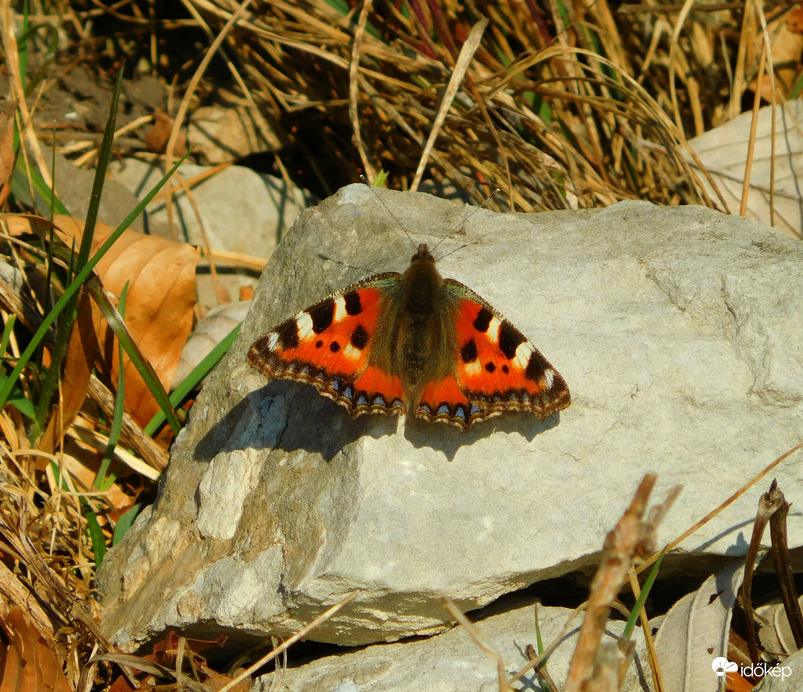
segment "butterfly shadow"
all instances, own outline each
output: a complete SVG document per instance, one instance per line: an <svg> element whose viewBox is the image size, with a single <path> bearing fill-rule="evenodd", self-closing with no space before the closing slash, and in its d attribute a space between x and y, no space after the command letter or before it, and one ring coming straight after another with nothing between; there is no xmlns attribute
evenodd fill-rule
<svg viewBox="0 0 803 692"><path fill-rule="evenodd" d="M320 395L313 387L300 383L282 380L270 382L247 395L203 435L195 449L195 459L209 462L217 453L232 451L248 446L292 452L301 450L321 456L328 463L346 447L363 437L379 438L400 434L416 448L428 447L443 454L449 461L453 461L459 449L495 434L519 434L530 442L539 434L557 425L560 417L556 413L542 422L528 414L511 413L476 424L468 432L440 423L432 423L409 417L401 423L396 415L364 415L353 419L341 406ZM253 421L255 412L261 419L257 438L244 443L242 434L237 434L246 421ZM245 424L250 433L254 426Z"/></svg>
<svg viewBox="0 0 803 692"><path fill-rule="evenodd" d="M439 423L432 423L414 418L407 418L404 430L405 438L417 448L428 447L443 454L449 461L453 461L460 448L470 446L480 439L502 434L512 435L516 433L530 442L539 434L557 426L560 420L559 413L555 413L542 421L526 413L510 412L473 425L469 430L464 432L456 427Z"/></svg>
<svg viewBox="0 0 803 692"><path fill-rule="evenodd" d="M366 436L377 438L396 433L396 417L378 416L364 416L353 420L339 405L319 395L313 387L299 383L281 380L271 382L247 395L205 433L195 448L195 458L208 462L220 452L230 452L248 446L269 450L280 449L286 452L304 451L319 455L328 463L347 446ZM245 421L253 421L255 414L261 418L256 437L245 442L242 434L237 434ZM249 437L254 426L248 425Z"/></svg>

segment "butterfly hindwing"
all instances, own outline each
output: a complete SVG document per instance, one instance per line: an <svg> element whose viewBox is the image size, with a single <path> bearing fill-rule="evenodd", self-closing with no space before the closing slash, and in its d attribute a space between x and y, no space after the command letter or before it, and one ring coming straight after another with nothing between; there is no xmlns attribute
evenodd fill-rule
<svg viewBox="0 0 803 692"><path fill-rule="evenodd" d="M387 313L400 287L400 274L388 273L368 278L307 308L263 335L252 345L247 356L248 363L268 378L290 379L311 384L323 395L343 406L354 416L366 413L399 413L404 411L402 388L399 378L372 363L371 355L377 341L388 341L382 330L387 330Z"/></svg>
<svg viewBox="0 0 803 692"><path fill-rule="evenodd" d="M445 310L454 326L456 352L453 356L454 375L438 382L430 383L424 391L415 415L426 420L450 423L465 430L473 423L510 411L532 412L541 419L570 405L570 394L564 380L529 340L484 300L465 285L447 278L442 288Z"/></svg>

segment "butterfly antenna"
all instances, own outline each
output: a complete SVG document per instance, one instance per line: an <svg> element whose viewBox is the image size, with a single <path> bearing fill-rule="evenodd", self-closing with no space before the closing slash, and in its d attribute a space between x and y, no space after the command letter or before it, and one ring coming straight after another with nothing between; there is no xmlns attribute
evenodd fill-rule
<svg viewBox="0 0 803 692"><path fill-rule="evenodd" d="M457 229L465 224L473 215L487 204L496 194L500 192L500 188L496 188L480 205L473 208L467 216L463 219L433 247L430 249L430 253L434 254L435 249L447 239L452 236Z"/></svg>
<svg viewBox="0 0 803 692"><path fill-rule="evenodd" d="M416 249L418 247L398 217L392 212L388 206L382 199L364 175L359 176L362 181L371 191L386 210L391 217L396 221L402 231Z"/></svg>

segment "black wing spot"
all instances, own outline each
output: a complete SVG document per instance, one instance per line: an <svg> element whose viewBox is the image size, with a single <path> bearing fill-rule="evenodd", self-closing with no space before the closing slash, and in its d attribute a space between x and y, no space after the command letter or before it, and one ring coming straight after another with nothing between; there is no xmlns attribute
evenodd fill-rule
<svg viewBox="0 0 803 692"><path fill-rule="evenodd" d="M473 323L474 328L483 333L486 332L490 324L493 315L486 307L482 307Z"/></svg>
<svg viewBox="0 0 803 692"><path fill-rule="evenodd" d="M486 363L485 368L487 372L492 373L496 370L496 366L493 362L490 362Z"/></svg>
<svg viewBox="0 0 803 692"><path fill-rule="evenodd" d="M278 335L278 340L283 349L291 349L296 348L299 344L299 338L297 320L293 318L286 322L277 329Z"/></svg>
<svg viewBox="0 0 803 692"><path fill-rule="evenodd" d="M332 353L336 353L340 350L340 346L338 342L334 341L330 344L329 348Z"/></svg>
<svg viewBox="0 0 803 692"><path fill-rule="evenodd" d="M518 346L525 341L525 338L513 327L507 322L503 322L499 331L499 345L503 354L510 360L515 357Z"/></svg>
<svg viewBox="0 0 803 692"><path fill-rule="evenodd" d="M362 308L359 294L355 291L352 291L345 294L343 294L347 315L354 316L361 314Z"/></svg>
<svg viewBox="0 0 803 692"><path fill-rule="evenodd" d="M525 370L525 378L532 381L538 382L543 374L544 370L542 359L539 358L536 353L532 353L528 361L528 364Z"/></svg>
<svg viewBox="0 0 803 692"><path fill-rule="evenodd" d="M462 361L465 363L469 363L475 361L478 356L478 351L476 343L474 339L470 339L462 348L460 353Z"/></svg>
<svg viewBox="0 0 803 692"><path fill-rule="evenodd" d="M315 348L321 348L323 345L323 341L321 340L317 340L315 344Z"/></svg>
<svg viewBox="0 0 803 692"><path fill-rule="evenodd" d="M508 374L509 372L509 368L506 364L502 366L501 369L503 373Z"/></svg>
<svg viewBox="0 0 803 692"><path fill-rule="evenodd" d="M353 331L350 338L350 344L359 350L364 349L368 343L369 335L362 325L358 325Z"/></svg>
<svg viewBox="0 0 803 692"><path fill-rule="evenodd" d="M329 327L333 323L335 303L334 299L330 297L326 299L309 309L308 313L312 320L313 331L317 334L319 334Z"/></svg>

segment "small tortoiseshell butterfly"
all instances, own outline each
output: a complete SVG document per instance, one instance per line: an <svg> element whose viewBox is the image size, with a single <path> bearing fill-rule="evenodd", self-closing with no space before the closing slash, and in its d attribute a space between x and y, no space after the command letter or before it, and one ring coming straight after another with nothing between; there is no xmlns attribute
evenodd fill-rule
<svg viewBox="0 0 803 692"><path fill-rule="evenodd" d="M523 335L484 300L462 283L441 277L426 243L421 244L403 275L395 272L376 274L322 300L262 335L250 348L246 362L267 377L289 379L312 384L320 393L346 408L351 415L408 413L424 420L451 424L465 431L473 424L509 411L532 412L541 419L570 405L570 394L564 379Z"/></svg>

